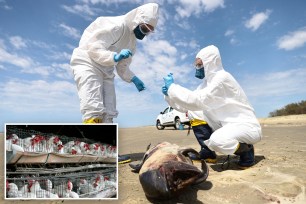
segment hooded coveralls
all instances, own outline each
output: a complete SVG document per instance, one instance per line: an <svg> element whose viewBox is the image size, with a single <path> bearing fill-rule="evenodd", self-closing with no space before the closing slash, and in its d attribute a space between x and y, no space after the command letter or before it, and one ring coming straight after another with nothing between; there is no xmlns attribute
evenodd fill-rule
<svg viewBox="0 0 306 204"><path fill-rule="evenodd" d="M80 109L83 116L83 122L93 118L97 118L103 122L112 122L113 118L117 117L118 113L116 109L116 98L114 82L114 67L121 79L129 83L135 75L129 68L132 58L123 59L117 63L114 60L114 55L118 53L123 49L129 49L134 54L136 50L136 38L133 31L140 23L145 23L155 27L158 20L158 4L154 3L148 3L136 8L124 15L113 17L99 17L87 27L84 31L78 46L73 52L70 64L73 71L74 77L77 87L80 100Z"/></svg>
<svg viewBox="0 0 306 204"><path fill-rule="evenodd" d="M235 153L239 143L255 144L261 140L262 136L261 127L255 115L254 110L250 104L246 95L238 83L230 73L226 72L223 68L219 51L217 47L211 45L204 48L197 54L196 58L200 58L202 61L204 66L205 76L204 80L197 90L191 91L176 84L171 84L168 90L168 96L165 96L165 100L173 107L179 107L182 111L182 109L194 111L202 110L206 121L214 131L209 139L204 142L210 149L227 155Z"/></svg>

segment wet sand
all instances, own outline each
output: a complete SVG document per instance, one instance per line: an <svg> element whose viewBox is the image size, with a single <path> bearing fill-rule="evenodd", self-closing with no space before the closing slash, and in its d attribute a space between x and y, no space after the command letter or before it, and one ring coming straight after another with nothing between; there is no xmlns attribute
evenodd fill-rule
<svg viewBox="0 0 306 204"><path fill-rule="evenodd" d="M306 196L305 192L306 184L306 115L293 116L264 119L259 119L263 129L263 140L255 145L256 165L250 169L244 170L238 170L236 163L239 157L231 156L228 169L222 169L221 164L227 156L218 154L218 164L209 164L210 172L207 181L199 185L188 188L181 196L167 201L153 202L156 203L244 203L306 203ZM192 130L187 137L188 130L175 130L171 127L159 130L152 126L135 128L119 128L119 154L129 154L133 160L140 160L149 142L153 145L163 141L167 141L182 146L188 146L200 150ZM152 203L146 197L139 182L137 173L133 173L128 164L121 164L119 167L119 200L105 201L102 203ZM14 201L14 203L62 203L62 200L52 201L43 201ZM72 203L76 204L80 203L101 203L101 201L65 200L64 203ZM4 184L3 168L1 168L1 176L0 183ZM1 199L3 199L3 185L1 185ZM1 141L0 142L3 146L3 134L0 134ZM0 161L4 165L3 155ZM4 203L12 203L10 200Z"/></svg>

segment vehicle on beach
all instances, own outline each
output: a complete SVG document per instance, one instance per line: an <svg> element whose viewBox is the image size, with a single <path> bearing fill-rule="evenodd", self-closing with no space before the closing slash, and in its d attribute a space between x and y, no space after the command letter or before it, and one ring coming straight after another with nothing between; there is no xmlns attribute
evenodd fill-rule
<svg viewBox="0 0 306 204"><path fill-rule="evenodd" d="M174 109L170 106L168 106L168 107L164 109L164 111L159 114L156 119L156 127L158 130L162 130L166 127L173 127L176 129L181 129L179 128L185 125L190 125L190 124L187 112L183 113L184 112L180 112Z"/></svg>

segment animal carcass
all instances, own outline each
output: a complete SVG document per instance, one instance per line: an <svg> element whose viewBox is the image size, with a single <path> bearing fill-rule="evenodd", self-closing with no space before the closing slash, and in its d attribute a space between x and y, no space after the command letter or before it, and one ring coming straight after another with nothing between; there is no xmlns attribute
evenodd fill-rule
<svg viewBox="0 0 306 204"><path fill-rule="evenodd" d="M209 172L208 168L205 161L201 159L201 169L200 169L194 165L188 154L191 153L197 155L199 158L199 153L192 148L180 147L178 145L169 143L167 142L163 142L147 150L141 162L137 164L130 163L130 167L135 170L133 171L139 172L139 179L143 189L145 193L148 198L159 199L168 199L178 194L187 187L191 185L200 183L206 180L208 176Z"/></svg>

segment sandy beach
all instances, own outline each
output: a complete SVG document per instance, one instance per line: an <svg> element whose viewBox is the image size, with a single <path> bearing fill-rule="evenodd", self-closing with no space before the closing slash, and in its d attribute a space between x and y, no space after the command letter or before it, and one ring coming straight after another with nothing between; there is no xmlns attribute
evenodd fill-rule
<svg viewBox="0 0 306 204"><path fill-rule="evenodd" d="M239 170L235 164L239 158L231 155L228 169L222 169L221 166L227 155L218 155L218 164L209 164L209 175L207 180L201 184L189 188L180 196L171 200L166 201L154 202L155 203L241 203L306 203L306 196L305 192L306 184L306 115L299 115L297 116L291 116L259 119L263 130L263 140L255 145L256 165L250 169L244 170ZM199 150L199 146L192 131L187 137L188 130L174 130L171 126L162 130L158 130L153 126L134 128L120 128L119 124L119 154L129 154L134 161L141 159L145 151L147 145L151 143L153 145L163 141L167 141L182 146L187 146ZM119 200L115 201L103 201L103 203L152 203L146 197L139 182L137 173L132 172L128 164L121 164L119 167ZM4 203L62 203L62 200L52 201L7 201ZM101 203L101 201L65 200L64 203ZM1 199L3 199L3 191L4 177L3 168L1 168ZM3 146L3 135L1 132L1 143ZM4 159L2 155L0 163L4 164Z"/></svg>

